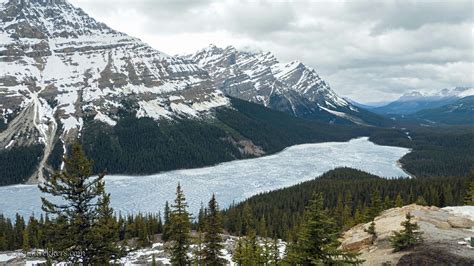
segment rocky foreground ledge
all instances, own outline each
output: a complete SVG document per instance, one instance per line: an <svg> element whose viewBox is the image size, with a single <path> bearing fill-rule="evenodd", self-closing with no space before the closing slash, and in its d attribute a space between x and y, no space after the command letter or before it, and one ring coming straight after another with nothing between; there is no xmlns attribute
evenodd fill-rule
<svg viewBox="0 0 474 266"><path fill-rule="evenodd" d="M443 208L422 206L413 204L398 208L392 208L381 213L381 215L375 218L375 229L377 234L377 238L373 239L371 235L364 231L369 227L370 223L357 225L344 233L342 244L342 248L348 250L357 251L361 253L361 258L365 260L365 265L474 265L474 248L470 247L469 241L470 237L474 237L474 206L453 207ZM410 250L394 253L390 245L389 238L393 231L398 231L402 229L400 223L405 219L405 215L409 212L414 216L413 220L419 224L421 232L423 231L424 243Z"/></svg>

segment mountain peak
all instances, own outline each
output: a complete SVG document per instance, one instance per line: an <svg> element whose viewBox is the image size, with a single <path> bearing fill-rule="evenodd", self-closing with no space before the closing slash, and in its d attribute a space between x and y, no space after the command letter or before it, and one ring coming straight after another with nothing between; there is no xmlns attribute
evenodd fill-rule
<svg viewBox="0 0 474 266"><path fill-rule="evenodd" d="M314 69L307 66L299 60L294 60L287 63L280 63L276 57L270 52L257 51L250 49L238 50L231 46L224 49L213 46L211 51L204 49L189 57L187 57L209 72L217 87L230 96L261 104L267 107L290 113L296 116L319 119L322 114L327 114L323 121L345 119L358 123L364 123L361 119L355 118L348 114L358 114L358 108L349 103L335 93L330 87L328 83L321 79Z"/></svg>
<svg viewBox="0 0 474 266"><path fill-rule="evenodd" d="M11 4L16 5L22 7L29 6L27 5L35 4L43 6L48 6L64 4L70 4L65 0L10 0L5 4Z"/></svg>
<svg viewBox="0 0 474 266"><path fill-rule="evenodd" d="M220 91L216 90L205 71L190 61L177 57L170 57L152 48L138 39L116 31L90 17L81 9L75 7L64 0L12 0L0 6L0 54L2 58L0 81L3 90L0 94L0 119L6 124L15 123L19 127L0 140L0 149L11 149L32 144L40 144L45 147L43 158L50 156L52 147L60 140L66 146L80 135L87 119L99 121L113 127L121 117L117 114L125 109L138 117L147 117L155 119L173 119L177 117L197 118L202 115L207 115L212 108L229 104L229 100ZM42 179L42 170L35 174L38 179ZM17 122L26 117L35 118Z"/></svg>

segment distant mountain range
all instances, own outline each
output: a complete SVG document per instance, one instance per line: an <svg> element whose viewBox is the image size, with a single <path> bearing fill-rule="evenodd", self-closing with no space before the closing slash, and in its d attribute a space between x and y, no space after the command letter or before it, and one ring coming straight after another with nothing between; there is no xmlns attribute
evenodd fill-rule
<svg viewBox="0 0 474 266"><path fill-rule="evenodd" d="M399 114L401 115L412 114L425 109L437 108L455 102L464 97L474 95L474 88L468 87L458 87L451 89L444 89L436 93L428 94L424 94L417 91L413 91L403 95L399 99L384 106L372 107L366 105L364 106L373 112L386 115L389 114Z"/></svg>
<svg viewBox="0 0 474 266"><path fill-rule="evenodd" d="M430 123L439 123L451 125L470 125L474 124L474 96L468 96L457 100L453 102L439 107L422 110L410 115L409 117L419 119L425 122Z"/></svg>

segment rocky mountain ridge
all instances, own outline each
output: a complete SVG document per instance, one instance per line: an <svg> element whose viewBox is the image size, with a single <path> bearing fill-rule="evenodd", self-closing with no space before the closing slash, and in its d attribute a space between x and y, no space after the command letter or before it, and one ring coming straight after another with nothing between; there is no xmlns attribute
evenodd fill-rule
<svg viewBox="0 0 474 266"><path fill-rule="evenodd" d="M286 112L298 117L308 118L333 123L373 124L377 117L357 107L336 94L324 80L317 74L316 70L299 61L292 61L288 63L281 63L271 52L255 52L241 51L232 46L221 48L211 45L193 54L185 56L209 72L214 81L215 85L227 95L260 104L273 109Z"/></svg>
<svg viewBox="0 0 474 266"><path fill-rule="evenodd" d="M5 149L36 144L44 145L45 149L41 165L44 165L55 141L70 143L80 134L85 119L99 120L112 126L116 123L121 108L129 108L131 104L138 117L150 117L156 119L178 117L199 117L208 113L214 107L229 105L229 101L220 91L216 90L205 71L188 60L169 56L152 48L138 39L116 31L88 16L85 12L63 0L11 0L0 4L0 129L5 128L0 133L0 149ZM38 171L35 176L42 180L42 171Z"/></svg>

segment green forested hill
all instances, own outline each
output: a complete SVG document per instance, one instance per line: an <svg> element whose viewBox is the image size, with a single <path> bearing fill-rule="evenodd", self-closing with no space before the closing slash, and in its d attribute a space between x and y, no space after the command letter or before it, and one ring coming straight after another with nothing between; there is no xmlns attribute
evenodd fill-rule
<svg viewBox="0 0 474 266"><path fill-rule="evenodd" d="M318 178L290 187L257 195L224 211L224 219L226 228L233 234L243 234L242 227L248 217L252 217L251 223L255 224L259 235L264 229L268 234L289 239L303 218L303 212L314 192L323 192L325 201L325 206L334 214L340 227L350 227L356 223L370 221L374 215L384 209L390 208L400 204L418 203L439 206L445 206L462 205L468 182L474 177L440 177L389 179L382 178L357 170L346 168L340 168L327 172Z"/></svg>
<svg viewBox="0 0 474 266"><path fill-rule="evenodd" d="M424 121L426 121L429 123L439 123L451 125L461 125L474 124L474 96L470 96L458 100L452 103L435 108L422 110L409 116Z"/></svg>

